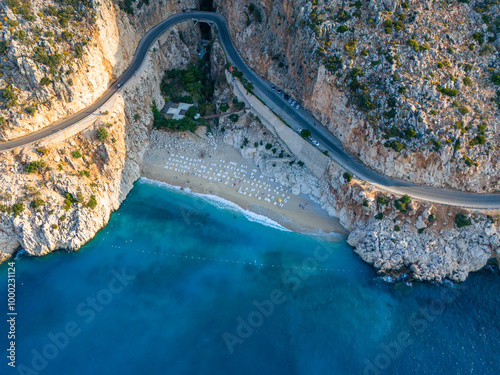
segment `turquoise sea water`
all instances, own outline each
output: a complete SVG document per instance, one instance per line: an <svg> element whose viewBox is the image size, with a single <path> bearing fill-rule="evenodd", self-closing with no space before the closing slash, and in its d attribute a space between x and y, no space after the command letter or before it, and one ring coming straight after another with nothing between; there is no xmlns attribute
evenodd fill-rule
<svg viewBox="0 0 500 375"><path fill-rule="evenodd" d="M375 374L499 374L500 324L500 278L497 270L485 270L472 275L462 285L388 284L377 277L373 269L362 262L345 242L325 243L319 239L266 226L234 210L220 208L220 203L138 182L127 199L96 238L76 253L57 252L41 258L22 257L16 260L16 369L8 367L5 354L0 360L0 374ZM2 320L0 339L3 354L8 347L6 317L7 301L6 288L2 287L0 297ZM0 280L7 285L7 267L6 263L0 267Z"/></svg>

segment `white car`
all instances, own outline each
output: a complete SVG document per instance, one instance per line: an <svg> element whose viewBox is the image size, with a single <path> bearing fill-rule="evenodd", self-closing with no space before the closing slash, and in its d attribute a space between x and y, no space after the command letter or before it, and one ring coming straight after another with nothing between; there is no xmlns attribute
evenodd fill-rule
<svg viewBox="0 0 500 375"><path fill-rule="evenodd" d="M295 108L298 110L300 109L300 104L297 104Z"/></svg>
<svg viewBox="0 0 500 375"><path fill-rule="evenodd" d="M318 147L320 146L319 142L313 139L312 142L312 143Z"/></svg>
<svg viewBox="0 0 500 375"><path fill-rule="evenodd" d="M300 128L296 131L300 134L302 130L301 128Z"/></svg>

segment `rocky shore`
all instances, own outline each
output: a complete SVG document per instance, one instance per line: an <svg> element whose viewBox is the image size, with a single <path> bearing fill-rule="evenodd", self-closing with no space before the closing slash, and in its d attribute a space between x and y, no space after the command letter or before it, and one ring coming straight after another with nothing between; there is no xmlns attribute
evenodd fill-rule
<svg viewBox="0 0 500 375"><path fill-rule="evenodd" d="M200 143L231 159L245 160L278 187L290 192L291 209L284 217L295 217L295 224L289 224L294 230L320 228L330 232L339 223L350 233L347 240L361 257L384 274L398 274L407 273L416 280L439 281L446 279L463 282L467 275L500 258L500 236L498 212L475 212L393 196L354 178L330 160L323 175L290 152L285 140L276 137L253 111L243 111L234 116L224 116L210 123L210 127L195 135L152 131L151 105L154 101L161 108L165 101L159 90L164 69L183 68L196 59L201 42L199 29L188 23L171 29L148 54L148 64L131 85L127 86L110 110L85 131L64 141L38 147L15 150L0 155L0 259L5 260L22 247L29 255L42 255L58 249L77 250L106 225L112 212L117 209L136 181L146 169L144 158L162 157L160 145L170 141L173 148L199 151ZM214 101L217 109L224 103L234 103L235 95L231 86L223 77L225 61L220 45L214 40L211 54L213 77L217 83ZM107 21L118 27L124 39L131 25L110 11ZM153 23L159 16L159 10L155 7L142 9L135 17ZM254 206L233 192L226 197L245 207ZM22 115L16 125L22 135L30 121ZM69 111L53 111L46 119L58 118ZM99 30L101 39L106 37L109 28L102 23ZM179 141L187 136L192 140L192 147ZM320 151L313 149L321 160L327 159ZM280 214L268 206L268 215ZM114 54L126 60L126 52ZM298 205L310 202L304 211ZM172 174L167 178L180 177Z"/></svg>

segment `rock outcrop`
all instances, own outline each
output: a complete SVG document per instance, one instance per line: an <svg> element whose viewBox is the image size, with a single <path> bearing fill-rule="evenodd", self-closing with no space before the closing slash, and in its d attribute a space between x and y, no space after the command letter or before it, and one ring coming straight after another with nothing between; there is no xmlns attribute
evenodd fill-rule
<svg viewBox="0 0 500 375"><path fill-rule="evenodd" d="M81 133L62 142L51 143L43 147L19 149L0 154L0 258L5 259L20 247L32 255L42 255L57 249L77 250L94 236L97 231L106 225L112 212L117 209L140 175L140 168L152 122L151 106L154 100L160 107L165 102L160 92L160 84L164 69L185 68L196 56L193 47L200 43L198 30L190 24L176 26L163 37L161 47L150 50L147 65L116 99L112 108L91 127ZM114 28L120 30L119 19L109 18L103 29L103 41ZM114 54L123 58L114 71L118 72L125 67L127 51ZM124 39L119 42L120 48L131 49L139 37L134 35L129 45ZM138 19L148 19L154 23L158 18L143 15ZM148 25L141 25L146 30Z"/></svg>
<svg viewBox="0 0 500 375"><path fill-rule="evenodd" d="M354 2L297 0L285 2L217 0L218 7L227 18L233 39L246 62L259 73L296 98L341 140L344 146L369 166L387 175L417 183L477 192L498 191L500 163L498 130L500 125L500 41L497 37L500 25L500 6L494 2L473 1L448 3L412 1L399 2L383 1Z"/></svg>

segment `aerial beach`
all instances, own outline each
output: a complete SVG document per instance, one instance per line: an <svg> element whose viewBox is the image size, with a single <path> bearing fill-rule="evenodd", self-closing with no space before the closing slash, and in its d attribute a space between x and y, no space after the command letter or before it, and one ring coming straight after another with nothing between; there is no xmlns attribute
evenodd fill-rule
<svg viewBox="0 0 500 375"><path fill-rule="evenodd" d="M229 0L4 0L0 5L0 270L3 321L1 375L146 374L327 375L456 374L487 375L500 373L500 266L500 2L493 0L442 1L392 0L362 2Z"/></svg>
<svg viewBox="0 0 500 375"><path fill-rule="evenodd" d="M217 142L216 147L197 135L188 134L178 135L156 131L151 137L150 146L144 156L142 168L142 175L148 179L162 182L198 193L218 196L234 203L242 208L267 217L290 230L312 234L331 235L332 240L346 234L345 230L340 224L337 218L330 216L318 203L303 195L294 195L290 189L279 188L277 183L257 172L258 168L251 158L244 158L238 150L222 142ZM221 176L217 176L217 171L226 171L231 179L222 180ZM195 164L200 172L203 166L208 173L195 173ZM245 172L238 173L234 176L236 168ZM178 142L172 142L171 137L176 137ZM266 202L267 195L271 195ZM256 187L257 183L261 188Z"/></svg>

